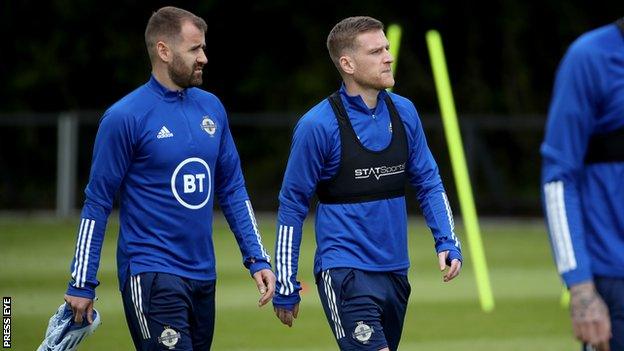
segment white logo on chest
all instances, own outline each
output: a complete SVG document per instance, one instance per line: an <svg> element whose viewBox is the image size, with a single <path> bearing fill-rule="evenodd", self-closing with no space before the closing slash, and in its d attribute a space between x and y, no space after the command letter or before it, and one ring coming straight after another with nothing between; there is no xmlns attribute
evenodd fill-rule
<svg viewBox="0 0 624 351"><path fill-rule="evenodd" d="M170 132L168 128L165 126L163 126L158 133L157 136L158 139L169 138L173 137L174 136L172 132Z"/></svg>
<svg viewBox="0 0 624 351"><path fill-rule="evenodd" d="M189 209L199 209L204 207L208 202L210 198L211 188L211 173L208 164L201 158L194 157L192 158L187 158L178 165L172 175L171 180L171 189L174 196L180 204ZM181 176L181 195L178 189L180 184L177 181L179 173Z"/></svg>
<svg viewBox="0 0 624 351"><path fill-rule="evenodd" d="M212 137L213 137L216 131L217 127L215 122L207 116L204 116L201 125L203 130Z"/></svg>
<svg viewBox="0 0 624 351"><path fill-rule="evenodd" d="M391 166L384 166L364 168L359 168L354 170L354 175L355 179L365 179L374 176L378 181L381 177L388 176L403 173L405 170L405 163Z"/></svg>

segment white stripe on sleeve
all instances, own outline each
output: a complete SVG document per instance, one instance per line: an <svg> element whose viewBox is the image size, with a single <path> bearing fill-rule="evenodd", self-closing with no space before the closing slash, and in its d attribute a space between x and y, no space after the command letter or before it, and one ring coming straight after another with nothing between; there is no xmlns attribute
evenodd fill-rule
<svg viewBox="0 0 624 351"><path fill-rule="evenodd" d="M444 204L445 204L446 214L447 212L447 218L449 222L451 230L454 231L454 222L453 215L447 195L443 191L442 195Z"/></svg>
<svg viewBox="0 0 624 351"><path fill-rule="evenodd" d="M264 258L269 262L270 262L270 257L263 246L261 236L259 231L258 226L254 213L250 200L246 200L245 203L247 207L248 212L253 228L256 238L257 242L260 247L261 253Z"/></svg>
<svg viewBox="0 0 624 351"><path fill-rule="evenodd" d="M564 186L562 181L554 181L544 185L546 209L549 231L553 244L553 249L557 266L559 273L565 273L577 268L577 263L571 239L564 198Z"/></svg>
<svg viewBox="0 0 624 351"><path fill-rule="evenodd" d="M451 233L451 237L454 241L455 246L459 249L461 249L461 243L456 235L454 231L454 222L453 215L447 195L443 192L442 194L443 200L445 207L446 212L448 221L450 226Z"/></svg>
<svg viewBox="0 0 624 351"><path fill-rule="evenodd" d="M75 284L77 276L77 271L79 262L79 258L80 244L83 234L83 230L85 223L86 219L82 218L80 226L76 243L76 249L75 253L74 266L71 275L72 279L74 280L74 284Z"/></svg>
<svg viewBox="0 0 624 351"><path fill-rule="evenodd" d="M280 224L277 234L277 246L275 254L275 269L277 272L277 280L280 284L279 294L285 295L285 290L284 283L282 283L282 276L284 275L284 271L282 269L282 236L284 232L284 226Z"/></svg>
<svg viewBox="0 0 624 351"><path fill-rule="evenodd" d="M276 261L277 279L280 284L279 294L288 295L294 292L294 286L291 280L293 274L292 263L292 240L294 227L290 226L280 225L278 233L277 244Z"/></svg>
<svg viewBox="0 0 624 351"><path fill-rule="evenodd" d="M78 263L76 273L74 284L75 287L81 287L82 276L84 260L85 252L85 247L88 235L89 227L92 220L88 219L85 219L85 224L83 228L82 227L82 232L80 236L80 240L79 244L80 248L77 258Z"/></svg>
<svg viewBox="0 0 624 351"><path fill-rule="evenodd" d="M86 253L83 265L83 268L81 278L81 283L79 283L79 287L84 287L86 282L86 276L89 262L90 248L92 238L94 229L95 221L96 220L91 220L90 226L87 239L86 246Z"/></svg>
<svg viewBox="0 0 624 351"><path fill-rule="evenodd" d="M291 278L293 274L292 271L292 252L293 246L292 248L293 230L294 230L293 226L290 226L288 231L288 239L287 243L288 247L287 252L288 252L287 265L287 278L286 278L289 288L289 293L295 292L294 291L294 287Z"/></svg>
<svg viewBox="0 0 624 351"><path fill-rule="evenodd" d="M281 271L281 282L280 280L281 285L280 294L285 295L290 294L289 289L287 278L287 263L286 254L287 248L286 248L288 236L288 226L280 226L281 232L279 245L280 247L280 261L278 264Z"/></svg>

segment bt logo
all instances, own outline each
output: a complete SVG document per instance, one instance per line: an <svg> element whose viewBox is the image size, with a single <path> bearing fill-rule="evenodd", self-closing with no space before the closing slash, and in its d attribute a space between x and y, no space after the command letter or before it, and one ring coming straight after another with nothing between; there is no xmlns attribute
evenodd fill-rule
<svg viewBox="0 0 624 351"><path fill-rule="evenodd" d="M206 175L204 174L184 174L183 176L184 188L184 193L192 193L196 191L199 186L199 192L203 192L203 179L205 179Z"/></svg>
<svg viewBox="0 0 624 351"><path fill-rule="evenodd" d="M184 160L177 166L171 177L171 189L175 198L180 204L189 209L201 209L207 204L210 198L211 188L211 173L208 165L202 158L193 157Z"/></svg>

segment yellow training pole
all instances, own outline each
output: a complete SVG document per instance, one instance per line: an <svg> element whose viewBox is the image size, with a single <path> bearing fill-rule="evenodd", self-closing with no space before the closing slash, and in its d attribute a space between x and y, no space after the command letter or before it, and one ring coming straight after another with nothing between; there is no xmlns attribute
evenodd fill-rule
<svg viewBox="0 0 624 351"><path fill-rule="evenodd" d="M494 309L494 301L482 241L467 168L457 118L450 82L448 75L441 37L437 31L431 30L426 33L426 39L429 51L440 108L448 146L462 214L474 268L482 311L489 312Z"/></svg>
<svg viewBox="0 0 624 351"><path fill-rule="evenodd" d="M389 42L390 46L389 50L394 60L391 65L391 69L396 78L396 66L398 59L402 31L401 27L397 24L392 24L388 26L387 33L387 38ZM392 91L392 88L389 88L388 91Z"/></svg>

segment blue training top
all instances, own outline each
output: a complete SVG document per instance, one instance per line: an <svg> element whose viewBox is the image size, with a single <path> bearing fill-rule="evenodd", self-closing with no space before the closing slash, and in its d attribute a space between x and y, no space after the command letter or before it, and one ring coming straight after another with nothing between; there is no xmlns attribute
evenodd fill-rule
<svg viewBox="0 0 624 351"><path fill-rule="evenodd" d="M85 190L86 198L81 217L75 254L71 266L72 278L67 291L69 295L93 298L95 288L99 283L96 277L106 225L116 192L120 192L120 225L117 254L118 274L121 290L129 274L134 275L144 272L162 272L198 280L216 280L215 259L212 237L213 209L215 194L240 247L244 265L253 273L269 266L269 257L263 247L251 204L245 186L238 154L229 129L225 109L216 96L197 88L190 88L179 91L169 91L152 76L150 80L109 108L102 117L95 142L89 182Z"/></svg>
<svg viewBox="0 0 624 351"><path fill-rule="evenodd" d="M561 62L556 77L546 128L545 138L540 150L543 157L542 172L542 183L543 199L550 237L558 270L568 287L591 279L595 275L610 277L624 277L624 162L615 162L584 164L584 158L591 135L606 133L624 127L624 39L616 25L611 24L586 33L577 39L570 47Z"/></svg>
<svg viewBox="0 0 624 351"><path fill-rule="evenodd" d="M337 173L340 163L340 135L338 123L329 102L326 98L310 110L302 117L295 128L288 163L279 197L276 250L276 267L277 279L276 294L273 300L274 305L289 307L300 301L299 292L301 287L297 279L299 251L302 235L302 225L308 212L309 202L319 181L329 179ZM406 273L409 266L407 243L407 218L405 196L388 199L357 203L317 205L315 226L317 247L314 268L315 273L331 268L346 267L370 271L380 271ZM376 108L370 110L360 96L348 96L343 84L340 90L340 95L352 125L361 143L370 150L377 151L387 148L393 135L389 112L384 100L384 95L389 94L397 109L405 128L408 147L407 179L414 188L427 222L433 234L437 253L450 249L450 259L461 258L460 242L454 234L452 215L436 164L427 145L419 117L413 104L406 98L384 91L379 92Z"/></svg>

